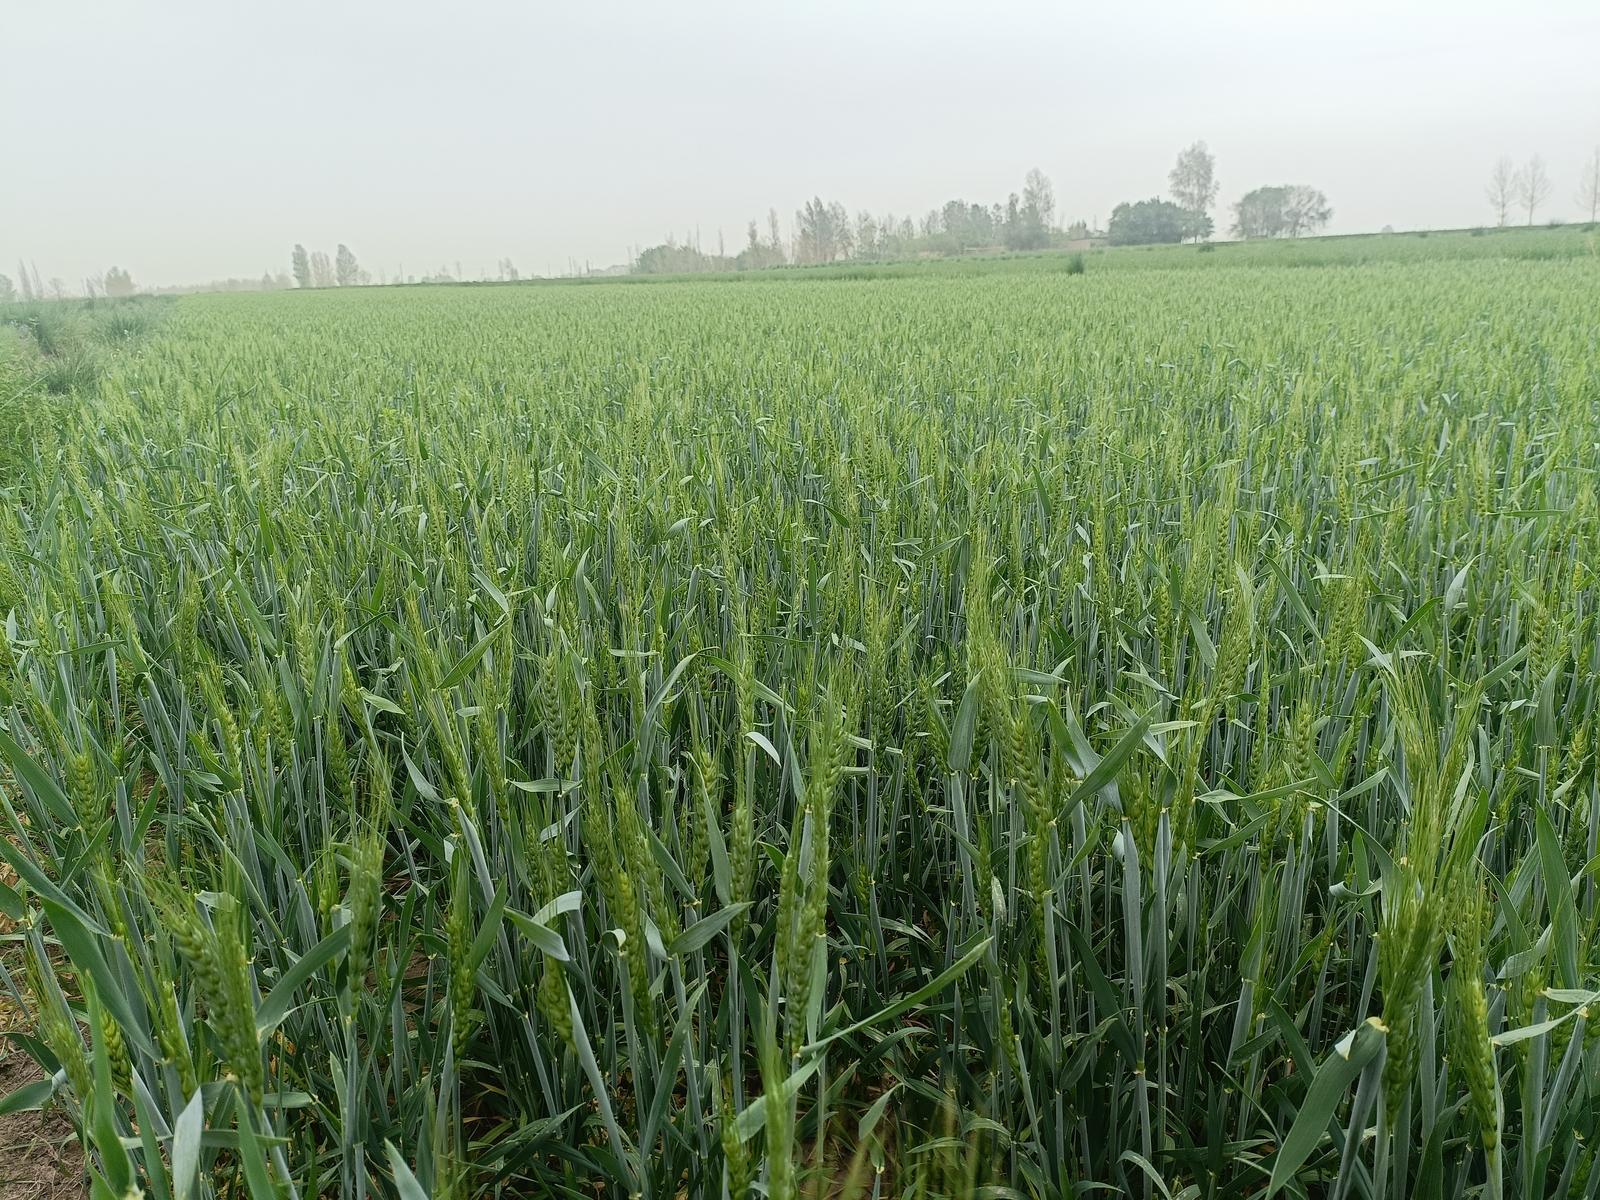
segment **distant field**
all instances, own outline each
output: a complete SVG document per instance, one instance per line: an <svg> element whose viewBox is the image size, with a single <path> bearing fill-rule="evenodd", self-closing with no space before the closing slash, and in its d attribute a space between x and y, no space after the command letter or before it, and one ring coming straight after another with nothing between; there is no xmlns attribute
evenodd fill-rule
<svg viewBox="0 0 1600 1200"><path fill-rule="evenodd" d="M1103 247L1079 252L1062 250L924 258L910 261L856 262L708 275L612 277L559 281L566 283L655 283L674 280L752 281L776 277L791 279L852 278L1067 271L1073 259L1081 257L1087 270L1179 269L1236 266L1311 267L1469 259L1536 260L1600 256L1600 226L1571 225L1404 232L1172 245Z"/></svg>
<svg viewBox="0 0 1600 1200"><path fill-rule="evenodd" d="M0 477L0 777L7 985L47 1079L10 1106L64 1105L112 1195L488 1196L1261 1196L1600 1195L1599 777L1600 261L1593 232L1566 228L1094 251L1075 275L1062 254L573 286L436 287L185 297L121 328L101 311L49 313L9 332L0 390L36 414Z"/></svg>

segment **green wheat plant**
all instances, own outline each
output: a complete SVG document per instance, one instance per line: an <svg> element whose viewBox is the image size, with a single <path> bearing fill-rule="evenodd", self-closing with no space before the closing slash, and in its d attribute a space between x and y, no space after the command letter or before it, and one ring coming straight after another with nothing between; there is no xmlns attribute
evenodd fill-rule
<svg viewBox="0 0 1600 1200"><path fill-rule="evenodd" d="M0 982L27 1022L11 1036L44 1074L2 1107L58 1106L80 1135L96 1196L215 1197L1077 1197L1600 1197L1600 906L1599 263L1556 232L1400 245L1140 257L1097 256L1081 275L1032 258L975 268L692 282L195 296L112 329L0 477L0 908L9 922Z"/></svg>

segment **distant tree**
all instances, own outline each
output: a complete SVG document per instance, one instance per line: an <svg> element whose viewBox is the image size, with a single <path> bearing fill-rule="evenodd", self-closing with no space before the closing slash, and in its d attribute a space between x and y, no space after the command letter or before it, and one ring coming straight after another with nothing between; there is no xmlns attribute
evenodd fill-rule
<svg viewBox="0 0 1600 1200"><path fill-rule="evenodd" d="M1175 166L1169 174L1169 185L1175 202L1190 215L1191 225L1187 235L1199 239L1210 234L1211 224L1208 212L1217 195L1219 185L1214 176L1214 158L1204 141L1198 141L1179 153Z"/></svg>
<svg viewBox="0 0 1600 1200"><path fill-rule="evenodd" d="M1040 227L1047 231L1053 226L1055 214L1055 200L1052 182L1037 168L1033 168L1026 175L1022 200L1023 208Z"/></svg>
<svg viewBox="0 0 1600 1200"><path fill-rule="evenodd" d="M829 218L835 232L838 257L847 257L853 252L854 233L848 212L842 203L835 201L829 203Z"/></svg>
<svg viewBox="0 0 1600 1200"><path fill-rule="evenodd" d="M1286 188L1284 215L1288 235L1295 238L1304 233L1310 233L1325 227L1331 218L1332 210L1325 196L1320 190L1303 185L1292 185Z"/></svg>
<svg viewBox="0 0 1600 1200"><path fill-rule="evenodd" d="M1241 197L1234 207L1235 216L1233 232L1242 238L1281 237L1288 227L1285 212L1288 188L1280 186L1263 186L1255 189Z"/></svg>
<svg viewBox="0 0 1600 1200"><path fill-rule="evenodd" d="M129 272L118 267L114 266L106 271L103 281L103 286L105 293L108 297L119 298L135 295L136 288Z"/></svg>
<svg viewBox="0 0 1600 1200"><path fill-rule="evenodd" d="M776 264L783 264L786 260L783 237L779 217L775 207L769 207L768 221L769 249Z"/></svg>
<svg viewBox="0 0 1600 1200"><path fill-rule="evenodd" d="M973 209L978 207L958 197L945 202L936 212L936 218L931 236L941 240L941 245L946 249L969 240L970 215Z"/></svg>
<svg viewBox="0 0 1600 1200"><path fill-rule="evenodd" d="M782 264L784 259L781 245L763 240L757 221L753 218L747 224L747 246L733 259L733 265L736 270L753 270Z"/></svg>
<svg viewBox="0 0 1600 1200"><path fill-rule="evenodd" d="M31 301L37 298L34 286L30 278L28 269L25 263L20 258L18 264L20 287L20 294L23 301Z"/></svg>
<svg viewBox="0 0 1600 1200"><path fill-rule="evenodd" d="M1010 194L1004 206L995 203L987 211L976 205L971 207L974 211L963 231L969 244L989 245L999 240L1007 249L1018 250L1038 249L1048 246L1055 217L1055 200L1052 182L1035 167L1026 176L1022 195ZM978 211L984 212L981 222L975 220ZM947 204L946 215L951 210Z"/></svg>
<svg viewBox="0 0 1600 1200"><path fill-rule="evenodd" d="M848 255L851 247L852 233L849 217L843 205L836 201L825 204L819 196L807 202L804 208L796 211L796 261L803 263L827 263Z"/></svg>
<svg viewBox="0 0 1600 1200"><path fill-rule="evenodd" d="M939 231L942 235L942 249L948 253L959 253L973 247L989 244L991 231L986 228L989 224L987 211L981 206L957 198L946 201L939 213Z"/></svg>
<svg viewBox="0 0 1600 1200"><path fill-rule="evenodd" d="M14 302L17 298L17 290L11 279L4 274L0 274L0 304L8 304Z"/></svg>
<svg viewBox="0 0 1600 1200"><path fill-rule="evenodd" d="M1579 187L1575 195L1575 199L1581 209L1587 209L1589 223L1593 224L1600 220L1600 146L1596 146L1584 167Z"/></svg>
<svg viewBox="0 0 1600 1200"><path fill-rule="evenodd" d="M325 252L318 251L312 253L310 257L310 266L312 285L318 288L324 288L336 286L336 278L333 266Z"/></svg>
<svg viewBox="0 0 1600 1200"><path fill-rule="evenodd" d="M49 298L58 301L64 300L68 294L67 286L64 280L59 277L52 277L49 282Z"/></svg>
<svg viewBox="0 0 1600 1200"><path fill-rule="evenodd" d="M968 234L974 246L992 246L1003 240L1003 226L995 221L995 211L999 205L986 206L980 203L972 203L969 207L967 216Z"/></svg>
<svg viewBox="0 0 1600 1200"><path fill-rule="evenodd" d="M910 219L897 217L892 213L887 213L878 220L879 238L879 258L892 259L909 256L916 252L916 227Z"/></svg>
<svg viewBox="0 0 1600 1200"><path fill-rule="evenodd" d="M1296 236L1323 228L1331 218L1332 210L1325 196L1320 190L1303 185L1262 186L1249 192L1235 204L1233 232L1238 236L1246 238Z"/></svg>
<svg viewBox="0 0 1600 1200"><path fill-rule="evenodd" d="M303 245L296 243L292 255L292 272L297 286L301 288L308 288L312 286L312 275L309 257Z"/></svg>
<svg viewBox="0 0 1600 1200"><path fill-rule="evenodd" d="M1519 204L1527 211L1527 224L1532 226L1537 208L1550 196L1551 182L1541 158L1535 154L1518 173L1518 193Z"/></svg>
<svg viewBox="0 0 1600 1200"><path fill-rule="evenodd" d="M1054 196L1050 181L1035 169L1029 173L1022 197L1014 192L1008 196L1003 208L997 204L990 210L985 222L992 229L983 240L985 245L998 240L1009 250L1039 249L1048 246L1050 239L1050 224L1054 216Z"/></svg>
<svg viewBox="0 0 1600 1200"><path fill-rule="evenodd" d="M693 242L679 243L675 237L669 237L667 242L642 250L629 269L636 274L700 273L735 269L739 264L739 259L703 253Z"/></svg>
<svg viewBox="0 0 1600 1200"><path fill-rule="evenodd" d="M1498 226L1505 226L1519 190L1519 177L1509 156L1501 156L1496 162L1485 190L1486 197L1495 213Z"/></svg>
<svg viewBox="0 0 1600 1200"><path fill-rule="evenodd" d="M345 244L341 243L337 247L335 259L335 278L338 286L355 286L361 282L361 270L354 255Z"/></svg>
<svg viewBox="0 0 1600 1200"><path fill-rule="evenodd" d="M1192 226L1192 213L1177 204L1157 198L1142 201L1118 204L1112 213L1109 226L1109 241L1115 245L1174 244L1182 241Z"/></svg>
<svg viewBox="0 0 1600 1200"><path fill-rule="evenodd" d="M877 221L869 212L862 210L856 217L854 231L854 252L856 257L866 259L876 258L880 252L880 229Z"/></svg>

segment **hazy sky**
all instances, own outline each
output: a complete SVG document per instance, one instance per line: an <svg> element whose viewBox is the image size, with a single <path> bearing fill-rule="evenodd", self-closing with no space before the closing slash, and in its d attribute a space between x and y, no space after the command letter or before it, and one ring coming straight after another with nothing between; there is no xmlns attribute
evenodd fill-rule
<svg viewBox="0 0 1600 1200"><path fill-rule="evenodd" d="M1487 222L1483 183L1497 155L1543 155L1555 189L1540 217L1575 214L1580 165L1600 140L1600 0L1149 3L650 3L385 0L381 3L201 0L0 0L0 273L24 257L71 284L116 263L149 285L285 270L295 241L330 252L344 240L371 272L419 274L449 263L475 275L509 255L523 272L562 272L570 258L603 266L671 233L739 246L747 220L776 205L787 230L795 207L815 192L855 210L920 214L950 198L1002 200L1036 164L1054 180L1060 216L1105 219L1116 202L1161 193L1177 150L1204 137L1217 157L1221 210L1255 184L1299 181L1323 188L1334 206L1333 232Z"/></svg>

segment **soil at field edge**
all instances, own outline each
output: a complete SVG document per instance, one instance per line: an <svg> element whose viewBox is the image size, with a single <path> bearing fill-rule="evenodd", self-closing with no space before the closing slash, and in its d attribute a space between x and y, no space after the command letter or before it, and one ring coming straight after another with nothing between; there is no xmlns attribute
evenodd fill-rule
<svg viewBox="0 0 1600 1200"><path fill-rule="evenodd" d="M54 1108L39 1112L23 1112L0 1117L0 1200L59 1200L87 1196L81 1152L70 1124L63 1113ZM39 1067L24 1053L11 1047L0 1048L0 1097L43 1077Z"/></svg>

